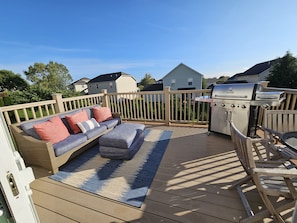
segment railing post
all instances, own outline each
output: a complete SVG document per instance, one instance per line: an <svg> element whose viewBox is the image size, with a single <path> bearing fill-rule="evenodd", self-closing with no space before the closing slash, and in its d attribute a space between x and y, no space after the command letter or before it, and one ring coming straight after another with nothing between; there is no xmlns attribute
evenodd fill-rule
<svg viewBox="0 0 297 223"><path fill-rule="evenodd" d="M170 87L168 86L166 86L164 90L165 100L165 122L168 126L170 123Z"/></svg>
<svg viewBox="0 0 297 223"><path fill-rule="evenodd" d="M54 100L56 101L55 106L56 112L59 113L65 112L65 111L62 99L62 94L60 93L54 93L56 94L52 94L53 101Z"/></svg>
<svg viewBox="0 0 297 223"><path fill-rule="evenodd" d="M109 102L107 93L107 89L102 89L101 93L103 93L103 97L102 106L105 107L109 107Z"/></svg>

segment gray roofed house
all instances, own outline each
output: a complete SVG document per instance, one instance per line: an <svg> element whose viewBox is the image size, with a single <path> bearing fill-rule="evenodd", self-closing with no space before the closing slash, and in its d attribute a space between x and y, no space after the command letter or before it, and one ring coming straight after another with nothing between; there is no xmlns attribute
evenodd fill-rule
<svg viewBox="0 0 297 223"><path fill-rule="evenodd" d="M101 93L102 89L107 89L107 92L112 93L136 92L138 91L136 80L134 77L126 73L122 72L114 72L116 73L111 73L100 75L92 79L88 82L88 88L89 94L94 94Z"/></svg>
<svg viewBox="0 0 297 223"><path fill-rule="evenodd" d="M179 90L202 89L202 81L203 75L195 70L189 67L182 63L181 63L177 66L161 79L163 79L163 86L169 86L173 90Z"/></svg>
<svg viewBox="0 0 297 223"><path fill-rule="evenodd" d="M242 73L238 73L229 78L229 80L236 81L245 81L249 82L256 83L260 81L265 81L269 74L272 66L277 60L277 59L273 60L270 60L265 62L259 63L253 66L244 72Z"/></svg>

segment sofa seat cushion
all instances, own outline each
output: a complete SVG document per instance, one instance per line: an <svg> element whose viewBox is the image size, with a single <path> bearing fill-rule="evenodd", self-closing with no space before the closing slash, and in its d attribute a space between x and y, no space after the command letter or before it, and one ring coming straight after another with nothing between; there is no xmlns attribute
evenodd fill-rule
<svg viewBox="0 0 297 223"><path fill-rule="evenodd" d="M107 120L99 123L101 126L104 125L108 128L107 129L113 128L114 127L120 124L121 124L121 119L119 118L112 118L114 119Z"/></svg>
<svg viewBox="0 0 297 223"><path fill-rule="evenodd" d="M144 131L145 125L141 124L124 123L116 127L110 132L100 137L99 142L100 146L116 147L117 148L128 149L131 145L136 137L136 135Z"/></svg>
<svg viewBox="0 0 297 223"><path fill-rule="evenodd" d="M89 130L85 133L84 133L87 137L89 139L93 138L101 134L108 129L107 128L107 127L103 125L99 127L95 127L94 129Z"/></svg>
<svg viewBox="0 0 297 223"><path fill-rule="evenodd" d="M56 156L59 156L66 152L71 150L76 147L87 141L87 136L82 133L78 133L80 134L73 134L68 137L65 139L57 143L53 144L54 151Z"/></svg>

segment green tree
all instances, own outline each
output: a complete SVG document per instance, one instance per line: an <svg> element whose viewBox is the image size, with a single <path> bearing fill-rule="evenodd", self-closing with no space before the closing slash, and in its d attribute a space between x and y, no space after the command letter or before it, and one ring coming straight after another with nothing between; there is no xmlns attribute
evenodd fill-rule
<svg viewBox="0 0 297 223"><path fill-rule="evenodd" d="M34 65L29 67L27 71L24 71L24 73L29 81L30 81L35 85L42 88L50 89L53 91L59 91L66 90L68 85L72 82L72 78L67 68L62 64L57 63L52 61L51 60L48 64L38 63L34 63Z"/></svg>
<svg viewBox="0 0 297 223"><path fill-rule="evenodd" d="M22 90L20 91L27 89L29 86L28 82L22 78L20 74L16 74L11 71L5 70L0 70L0 92L5 91L9 91Z"/></svg>
<svg viewBox="0 0 297 223"><path fill-rule="evenodd" d="M267 78L269 82L269 86L273 87L288 88L297 88L297 58L293 56L290 52L288 52L281 58L279 58L274 61L270 74Z"/></svg>
<svg viewBox="0 0 297 223"><path fill-rule="evenodd" d="M146 73L144 77L144 79L143 77L139 83L139 87L141 91L144 87L145 86L151 84L153 84L157 81L148 73Z"/></svg>

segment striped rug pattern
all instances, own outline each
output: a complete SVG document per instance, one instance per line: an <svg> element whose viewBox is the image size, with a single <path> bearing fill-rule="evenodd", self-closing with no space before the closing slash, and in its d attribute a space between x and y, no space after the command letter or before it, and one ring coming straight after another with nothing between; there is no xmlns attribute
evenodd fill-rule
<svg viewBox="0 0 297 223"><path fill-rule="evenodd" d="M155 129L146 129L144 142L140 149L132 159L127 161L119 160L112 160L100 157L98 146L93 147L61 168L57 174L50 176L50 178L58 181L95 194L128 204L140 208L145 198L148 190L152 182L161 160L169 142L172 134L172 131L167 131Z"/></svg>

